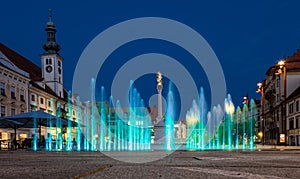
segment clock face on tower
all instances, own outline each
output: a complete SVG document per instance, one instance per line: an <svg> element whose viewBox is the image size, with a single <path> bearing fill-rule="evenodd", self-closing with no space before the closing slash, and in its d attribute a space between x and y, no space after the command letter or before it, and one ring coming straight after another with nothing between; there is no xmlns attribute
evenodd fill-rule
<svg viewBox="0 0 300 179"><path fill-rule="evenodd" d="M48 73L52 72L52 66L48 66L47 65L46 70Z"/></svg>

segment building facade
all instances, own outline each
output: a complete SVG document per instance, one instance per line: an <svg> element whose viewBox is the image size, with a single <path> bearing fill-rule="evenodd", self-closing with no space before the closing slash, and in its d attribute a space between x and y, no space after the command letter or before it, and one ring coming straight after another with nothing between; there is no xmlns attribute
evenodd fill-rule
<svg viewBox="0 0 300 179"><path fill-rule="evenodd" d="M76 96L69 93L63 86L63 59L58 52L60 48L55 39L56 31L55 25L52 21L51 14L50 19L46 26L47 39L43 46L44 51L41 57L41 67L40 67L3 44L0 42L0 88L1 92L0 97L1 117L12 115L38 110L42 110L50 114L70 119L78 123L78 118L82 118L81 122L84 123L83 113L79 113L76 111L85 111L85 103L81 103ZM32 138L33 130L23 128L17 130L17 135L14 136L14 130L7 128L0 128L0 139L4 141L10 141L16 137L17 140L22 140L26 138ZM45 127L41 127L41 137L46 138L48 132ZM55 139L56 131L53 131L52 137ZM3 142L2 142L3 147L9 147Z"/></svg>
<svg viewBox="0 0 300 179"><path fill-rule="evenodd" d="M287 132L288 142L287 140L288 145L295 146L300 146L300 104L300 85L287 99L287 125L286 123L287 128Z"/></svg>
<svg viewBox="0 0 300 179"><path fill-rule="evenodd" d="M281 63L276 64L270 67L266 73L266 78L262 81L263 87L263 93L262 97L263 105L261 113L263 124L262 123L264 134L264 143L269 144L278 145L282 145L287 144L287 116L286 109L287 97L299 86L300 82L300 49L292 55L286 58L282 59Z"/></svg>

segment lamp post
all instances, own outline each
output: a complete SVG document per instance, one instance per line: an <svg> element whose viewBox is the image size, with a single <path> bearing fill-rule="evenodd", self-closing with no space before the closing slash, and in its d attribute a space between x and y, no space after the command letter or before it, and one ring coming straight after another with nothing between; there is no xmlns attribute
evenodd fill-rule
<svg viewBox="0 0 300 179"><path fill-rule="evenodd" d="M256 91L257 93L261 93L261 114L262 130L262 145L266 144L265 143L265 127L264 112L264 102L265 98L264 89L264 82L259 82L258 84L257 82L258 89Z"/></svg>
<svg viewBox="0 0 300 179"><path fill-rule="evenodd" d="M286 144L287 138L286 123L286 98L287 88L287 84L286 77L287 79L286 69L286 65L285 60L280 60L277 64L279 68L280 73L278 74L281 74L283 70L283 80L284 90L283 99L284 97L283 101L282 106L283 104L282 109L282 131L284 134L284 143L286 146L287 142Z"/></svg>

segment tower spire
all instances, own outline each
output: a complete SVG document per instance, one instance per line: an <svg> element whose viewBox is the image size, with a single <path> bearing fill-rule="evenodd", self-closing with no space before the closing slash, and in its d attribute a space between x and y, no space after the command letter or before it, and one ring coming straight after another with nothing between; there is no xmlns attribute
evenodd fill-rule
<svg viewBox="0 0 300 179"><path fill-rule="evenodd" d="M52 22L52 9L50 9L48 10L49 14L49 22Z"/></svg>
<svg viewBox="0 0 300 179"><path fill-rule="evenodd" d="M47 32L47 41L44 43L43 48L46 51L43 53L48 54L56 54L60 50L60 46L57 43L55 38L56 32L55 24L53 23L52 18L52 9L49 9L49 22L47 22L45 31Z"/></svg>

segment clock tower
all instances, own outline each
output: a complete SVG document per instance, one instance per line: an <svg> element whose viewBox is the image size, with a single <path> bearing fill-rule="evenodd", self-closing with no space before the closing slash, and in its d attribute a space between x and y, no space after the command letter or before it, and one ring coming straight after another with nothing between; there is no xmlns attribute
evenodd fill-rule
<svg viewBox="0 0 300 179"><path fill-rule="evenodd" d="M63 58L57 53L60 49L60 47L57 43L55 38L56 30L55 25L52 21L52 12L50 8L49 13L49 22L47 22L45 32L46 30L47 36L47 40L44 44L43 46L44 52L41 56L42 70L42 75L44 79L45 84L51 88L59 97L64 98L63 87L63 63L62 65Z"/></svg>

